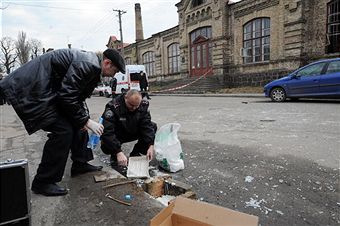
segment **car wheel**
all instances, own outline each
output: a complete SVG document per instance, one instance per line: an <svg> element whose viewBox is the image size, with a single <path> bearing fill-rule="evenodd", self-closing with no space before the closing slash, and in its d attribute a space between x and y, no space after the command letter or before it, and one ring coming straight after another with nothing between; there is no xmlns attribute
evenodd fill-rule
<svg viewBox="0 0 340 226"><path fill-rule="evenodd" d="M279 87L275 87L277 88L272 89L270 93L270 97L272 101L277 102L282 102L286 100L286 94L283 88Z"/></svg>
<svg viewBox="0 0 340 226"><path fill-rule="evenodd" d="M105 92L105 97L108 98L110 97L110 95L106 90Z"/></svg>
<svg viewBox="0 0 340 226"><path fill-rule="evenodd" d="M104 96L104 94L101 90L99 93L99 96Z"/></svg>

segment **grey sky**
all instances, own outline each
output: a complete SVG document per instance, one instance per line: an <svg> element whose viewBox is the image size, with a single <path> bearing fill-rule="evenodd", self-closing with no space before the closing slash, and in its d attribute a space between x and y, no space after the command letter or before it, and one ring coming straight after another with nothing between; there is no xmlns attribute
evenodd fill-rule
<svg viewBox="0 0 340 226"><path fill-rule="evenodd" d="M34 38L42 41L44 48L66 48L68 43L71 43L73 48L80 48L93 51L104 50L108 41L110 35L114 35L120 40L119 26L117 12L113 12L113 9L128 11L122 16L123 28L123 38L124 42L131 43L135 42L135 24L134 3L140 3L141 5L144 33L144 38L148 38L153 34L167 29L177 25L178 21L177 7L174 6L180 0L146 0L132 1L128 0L124 1L90 0L37 0L33 1L17 0L0 0L0 11L1 37L8 36L16 39L19 31L23 31L27 33L28 38Z"/></svg>

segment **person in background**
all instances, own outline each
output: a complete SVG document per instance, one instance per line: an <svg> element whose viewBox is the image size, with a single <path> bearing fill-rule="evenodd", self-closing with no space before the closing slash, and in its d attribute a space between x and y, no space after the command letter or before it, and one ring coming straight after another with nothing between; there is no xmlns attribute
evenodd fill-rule
<svg viewBox="0 0 340 226"><path fill-rule="evenodd" d="M112 77L119 71L125 74L125 64L123 59L115 49L108 49L103 52L103 57L98 57L95 53L71 49L61 49L46 53L28 62L13 72L0 82L0 89L12 105L17 114L23 122L26 130L30 135L41 129L48 132L48 139L44 146L41 161L31 187L33 192L47 196L57 196L68 194L68 190L56 184L62 180L70 149L72 161L71 176L103 169L101 166L94 166L88 163L93 157L92 151L87 149L88 135L86 131L90 130L98 135L103 133L103 125L91 120L85 101L91 94L99 81L101 76L106 77Z"/></svg>
<svg viewBox="0 0 340 226"><path fill-rule="evenodd" d="M107 104L104 112L102 116L103 118L104 131L101 137L101 148L104 153L111 155L111 164L116 170L115 166L127 166L128 160L121 147L123 143L125 143L138 140L129 156L135 156L146 155L150 161L152 160L154 155L154 141L157 128L156 123L152 122L150 113L148 108L150 103L146 100L143 100L139 91L131 89L125 94L118 96Z"/></svg>
<svg viewBox="0 0 340 226"><path fill-rule="evenodd" d="M110 81L110 85L112 93L112 98L115 98L116 96L116 90L117 84L117 80L114 76Z"/></svg>
<svg viewBox="0 0 340 226"><path fill-rule="evenodd" d="M140 87L143 99L146 95L147 99L152 99L149 96L148 92L149 86L148 81L146 75L142 70L140 73L140 80L139 78Z"/></svg>

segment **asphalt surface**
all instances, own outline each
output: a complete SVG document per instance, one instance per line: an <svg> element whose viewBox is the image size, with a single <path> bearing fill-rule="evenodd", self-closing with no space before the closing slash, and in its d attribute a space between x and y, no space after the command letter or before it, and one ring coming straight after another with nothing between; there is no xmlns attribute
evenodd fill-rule
<svg viewBox="0 0 340 226"><path fill-rule="evenodd" d="M234 95L202 95L152 96L150 107L152 117L159 127L167 123L176 122L181 124L179 135L184 153L185 169L172 175L177 179L192 185L200 200L258 216L262 225L340 225L339 175L340 131L340 101L303 100L296 102L273 103L259 95L243 94ZM32 194L32 225L147 225L148 220L162 208L151 200L146 206L146 211L142 212L115 205L102 198L104 194L93 181L92 175L84 175L78 178L69 178L69 164L61 184L70 188L70 196L50 198ZM26 158L30 160L30 179L34 176L36 168L40 161L41 152L46 136L40 131L30 136L26 134L21 123L10 106L0 106L0 137L1 159L15 159ZM93 119L98 119L109 99L104 97L92 97L87 101ZM108 158L99 151L97 155L96 162L107 166ZM124 146L127 153L132 147L131 143ZM143 205L137 202L136 207L143 209Z"/></svg>

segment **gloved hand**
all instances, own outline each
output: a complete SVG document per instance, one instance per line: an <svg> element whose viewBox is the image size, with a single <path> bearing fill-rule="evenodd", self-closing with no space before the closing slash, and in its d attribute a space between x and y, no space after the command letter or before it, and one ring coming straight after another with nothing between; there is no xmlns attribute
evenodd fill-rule
<svg viewBox="0 0 340 226"><path fill-rule="evenodd" d="M102 124L96 122L90 119L87 122L85 127L88 129L89 129L94 133L97 135L100 135L98 136L102 135L103 131L104 128Z"/></svg>

